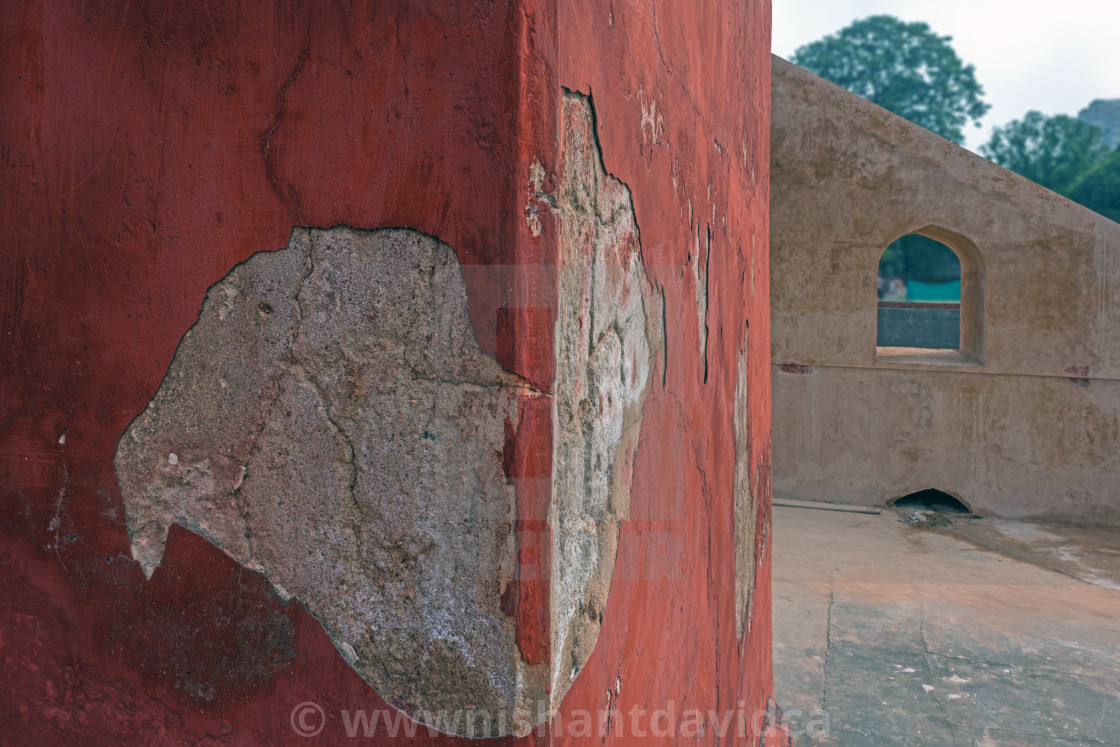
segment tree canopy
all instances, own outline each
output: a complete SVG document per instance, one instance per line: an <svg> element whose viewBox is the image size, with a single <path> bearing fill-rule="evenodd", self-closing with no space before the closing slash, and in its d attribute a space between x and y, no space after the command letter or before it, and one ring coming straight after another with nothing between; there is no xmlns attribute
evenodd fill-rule
<svg viewBox="0 0 1120 747"><path fill-rule="evenodd" d="M1069 190L1067 196L1074 201L1120 224L1120 149L1117 149L1082 176Z"/></svg>
<svg viewBox="0 0 1120 747"><path fill-rule="evenodd" d="M943 283L961 279L961 268L959 259L953 250L940 242L918 234L910 234L900 238L887 247L880 259L878 276L885 278L901 278L907 280L916 280L928 283Z"/></svg>
<svg viewBox="0 0 1120 747"><path fill-rule="evenodd" d="M1015 120L1002 127L996 127L988 143L980 147L981 154L998 164L1058 193L1066 195L1074 184L1091 169L1109 156L1110 149L1100 129L1067 115L1047 116L1037 111L1029 111L1022 120Z"/></svg>
<svg viewBox="0 0 1120 747"><path fill-rule="evenodd" d="M964 64L949 43L952 37L937 35L923 22L906 23L890 15L876 15L855 22L836 33L801 47L793 55L792 62L960 145L964 142L963 126L980 118L991 108L982 100L983 90L975 77L973 66Z"/></svg>

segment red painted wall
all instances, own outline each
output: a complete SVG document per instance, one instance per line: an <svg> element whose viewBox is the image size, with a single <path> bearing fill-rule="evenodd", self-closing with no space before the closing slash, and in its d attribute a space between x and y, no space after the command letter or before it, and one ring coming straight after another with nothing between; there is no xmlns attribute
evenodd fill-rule
<svg viewBox="0 0 1120 747"><path fill-rule="evenodd" d="M118 437L155 392L208 287L257 250L283 248L293 225L409 226L454 245L462 262L481 346L544 389L551 385L553 286L533 266L553 263L556 225L545 214L543 238L531 239L525 219L528 165L537 157L555 175L560 86L592 94L606 169L630 186L648 275L666 298L667 358L648 396L616 576L598 645L543 741L578 741L569 728L576 710L647 708L760 710L770 691L769 552L763 543L752 627L740 646L735 635L733 502L735 370L745 322L750 322L751 458L766 462L759 478L767 527L769 507L768 154L769 104L769 2L709 0L688 7L665 1L523 0L489 3L100 2L31 0L0 13L0 213L6 259L0 271L0 491L0 738L19 743L274 743L298 740L289 718L295 705L314 700L327 716L323 740L346 741L341 711L384 707L301 606L281 602L265 582L186 530L173 528L161 570L147 583L131 556L112 459ZM540 471L549 415L530 405L513 440L511 474L534 477ZM541 654L548 589L525 583L512 607L526 655ZM692 266L697 235L709 276L707 374L701 357ZM537 520L549 497L519 491L519 520ZM619 742L636 734L611 722Z"/></svg>
<svg viewBox="0 0 1120 747"><path fill-rule="evenodd" d="M770 3L709 0L685 4L668 0L568 0L560 6L560 83L593 96L606 170L630 186L648 276L666 298L667 364L665 383L654 382L647 400L635 469L630 521L623 523L620 562L596 651L564 702L565 708L605 709L608 689L622 683L612 705L626 715L635 706L662 709L742 710L748 719L765 707L771 684L769 547L762 546L753 621L741 645L736 641L733 514L734 436L733 408L737 365L745 324L750 325L751 460L764 459L761 522L769 526L769 455L770 433L768 245L770 66L762 51L770 46ZM693 261L708 273L707 368L701 355ZM665 567L657 546L669 543L680 558L675 579L643 579L642 563Z"/></svg>

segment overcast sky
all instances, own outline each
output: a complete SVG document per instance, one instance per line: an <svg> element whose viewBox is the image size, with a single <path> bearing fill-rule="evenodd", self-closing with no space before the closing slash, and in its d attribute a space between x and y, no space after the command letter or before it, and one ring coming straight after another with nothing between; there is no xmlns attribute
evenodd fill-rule
<svg viewBox="0 0 1120 747"><path fill-rule="evenodd" d="M1043 3L1036 0L773 0L773 53L788 59L799 46L835 32L859 18L877 14L891 14L905 21L925 21L936 34L953 36L952 45L964 62L974 64L977 79L984 88L986 101L993 106L979 128L966 127L967 146L974 150L989 137L991 127L1021 118L1031 108L1050 114L1076 114L1094 98L1120 98L1120 0L1067 0Z"/></svg>

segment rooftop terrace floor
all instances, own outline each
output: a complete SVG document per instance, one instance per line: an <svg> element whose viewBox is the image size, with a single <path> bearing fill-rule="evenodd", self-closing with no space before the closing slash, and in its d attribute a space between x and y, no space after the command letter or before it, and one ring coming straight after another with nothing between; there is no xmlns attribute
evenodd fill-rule
<svg viewBox="0 0 1120 747"><path fill-rule="evenodd" d="M800 745L1120 745L1120 530L1078 528L956 516L946 527L921 528L903 523L895 510L869 515L778 506L773 517L774 661L776 695Z"/></svg>

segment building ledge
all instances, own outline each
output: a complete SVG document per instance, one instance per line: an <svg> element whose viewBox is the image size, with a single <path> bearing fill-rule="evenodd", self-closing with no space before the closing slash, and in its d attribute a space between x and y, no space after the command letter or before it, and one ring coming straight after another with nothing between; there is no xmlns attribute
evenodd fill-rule
<svg viewBox="0 0 1120 747"><path fill-rule="evenodd" d="M973 356L959 350L949 349L932 349L897 347L876 347L875 364L902 365L967 366L983 366L982 362Z"/></svg>

